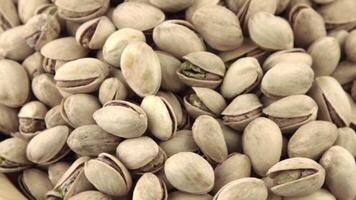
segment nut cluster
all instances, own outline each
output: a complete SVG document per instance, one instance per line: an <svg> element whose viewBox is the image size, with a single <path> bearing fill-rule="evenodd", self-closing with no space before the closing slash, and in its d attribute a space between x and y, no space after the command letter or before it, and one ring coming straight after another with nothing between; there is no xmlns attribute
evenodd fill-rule
<svg viewBox="0 0 356 200"><path fill-rule="evenodd" d="M356 0L0 0L0 200L12 200L356 200Z"/></svg>

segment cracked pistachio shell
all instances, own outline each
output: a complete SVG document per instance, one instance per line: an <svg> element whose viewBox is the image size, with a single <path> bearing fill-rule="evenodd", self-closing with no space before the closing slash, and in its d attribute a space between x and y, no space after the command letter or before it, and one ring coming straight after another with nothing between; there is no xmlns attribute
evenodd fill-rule
<svg viewBox="0 0 356 200"><path fill-rule="evenodd" d="M167 200L168 198L168 194L166 186L164 182L158 177L154 174L150 173L145 173L139 178L133 191L133 195L132 200L153 200L151 199L160 200Z"/></svg>
<svg viewBox="0 0 356 200"><path fill-rule="evenodd" d="M150 95L151 96L145 96L141 103L141 107L147 115L148 121L148 129L152 135L161 140L166 141L174 135L177 130L177 119L173 109L169 102L163 98L158 96L154 96Z"/></svg>
<svg viewBox="0 0 356 200"><path fill-rule="evenodd" d="M183 0L179 1L173 0L149 0L149 3L158 8L166 12L174 12L172 13L178 12L184 10L194 4L194 0Z"/></svg>
<svg viewBox="0 0 356 200"><path fill-rule="evenodd" d="M194 140L205 156L214 161L218 163L222 162L227 158L228 154L227 146L225 140L222 130L218 121L214 118L210 116L206 115L200 115L195 121L192 127L192 131Z"/></svg>
<svg viewBox="0 0 356 200"><path fill-rule="evenodd" d="M227 159L217 166L216 166L214 170L215 178L215 182L214 186L213 193L217 193L220 189L230 182L231 182L238 179L249 177L251 176L251 164L250 159L246 155L238 153L234 153L229 155Z"/></svg>
<svg viewBox="0 0 356 200"><path fill-rule="evenodd" d="M84 58L73 61L71 61L63 65L56 73L55 78L57 87L65 92L77 94L75 93L88 93L96 91L107 76L108 76L109 72L108 65L100 60L93 58Z"/></svg>
<svg viewBox="0 0 356 200"><path fill-rule="evenodd" d="M68 0L56 0L55 3L58 9L58 13L60 17L66 20L76 22L84 22L97 17L105 14L109 7L110 0L84 0L80 2Z"/></svg>
<svg viewBox="0 0 356 200"><path fill-rule="evenodd" d="M98 97L101 103L104 104L112 100L125 100L127 97L129 92L127 87L125 83L118 78L114 77L110 77L112 78L108 78L103 81L99 89L99 92Z"/></svg>
<svg viewBox="0 0 356 200"><path fill-rule="evenodd" d="M132 180L131 176L129 172L121 161L114 156L106 153L101 153L96 159L92 159L86 162L84 169L85 176L88 178L89 182L95 186L99 191L109 195L117 197L120 196L124 196L128 194L132 186Z"/></svg>
<svg viewBox="0 0 356 200"><path fill-rule="evenodd" d="M217 119L222 129L222 130L225 140L227 147L229 153L237 152L241 152L242 150L242 137L240 133L227 126L224 123L223 125L223 120L219 119Z"/></svg>
<svg viewBox="0 0 356 200"><path fill-rule="evenodd" d="M330 122L324 121L311 121L298 128L296 132L293 134L288 143L288 154L290 158L295 157L304 157L316 160L320 158L322 154L332 146L335 142L338 136L338 131L336 125Z"/></svg>
<svg viewBox="0 0 356 200"><path fill-rule="evenodd" d="M23 66L18 63L14 61L5 59L0 59L0 77L2 77L0 81L0 103L8 107L19 107L23 105L28 99L30 95L30 91L29 80L28 76Z"/></svg>
<svg viewBox="0 0 356 200"><path fill-rule="evenodd" d="M144 42L146 41L145 36L142 31L130 28L123 28L113 33L107 38L103 47L103 57L106 62L115 67L120 67L121 57L123 51L126 47L126 46L132 42L136 41L140 41Z"/></svg>
<svg viewBox="0 0 356 200"><path fill-rule="evenodd" d="M69 168L70 167L70 163L66 162L57 162L48 166L48 177L52 184L52 185L56 185L59 180Z"/></svg>
<svg viewBox="0 0 356 200"><path fill-rule="evenodd" d="M348 61L343 61L339 63L335 70L330 76L331 76L337 80L342 86L352 85L353 82L356 76L356 64Z"/></svg>
<svg viewBox="0 0 356 200"><path fill-rule="evenodd" d="M293 7L289 13L289 21L291 24L293 29L294 35L295 45L302 47L307 47L311 45L315 41L327 35L325 24L323 19L313 8L308 5L304 4L300 4Z"/></svg>
<svg viewBox="0 0 356 200"><path fill-rule="evenodd" d="M181 152L174 155L167 159L165 163L164 170L168 180L177 190L193 194L206 194L213 189L214 183L215 178L213 169L211 165L204 158L197 154L190 152ZM193 177L200 177L198 178L191 178Z"/></svg>
<svg viewBox="0 0 356 200"><path fill-rule="evenodd" d="M19 130L22 135L26 138L31 138L46 128L44 120L46 114L48 110L46 106L42 103L39 101L33 101L26 103L20 110L18 115L19 119Z"/></svg>
<svg viewBox="0 0 356 200"><path fill-rule="evenodd" d="M175 192L170 192L168 195L168 200L211 200L214 198L211 195L207 194L203 194L199 195L197 194L193 194L177 191L173 191Z"/></svg>
<svg viewBox="0 0 356 200"><path fill-rule="evenodd" d="M191 23L192 23L192 19L195 12L199 9L206 6L219 5L220 5L223 3L219 0L195 0L193 4L188 8L186 9L185 14L185 19Z"/></svg>
<svg viewBox="0 0 356 200"><path fill-rule="evenodd" d="M53 187L48 177L47 173L35 168L30 168L32 169L27 169L23 171L23 173L19 176L18 180L19 186L23 193L30 199L41 200L45 200L45 194Z"/></svg>
<svg viewBox="0 0 356 200"><path fill-rule="evenodd" d="M167 155L167 157L169 157L177 153L182 152L197 152L199 149L193 138L192 131L190 130L180 130L172 137L169 140L160 142L159 145Z"/></svg>
<svg viewBox="0 0 356 200"><path fill-rule="evenodd" d="M213 48L220 51L225 51L235 49L242 45L243 41L243 36L239 21L235 14L227 8L220 6L205 6L197 10L194 14L192 18L192 24L196 27L197 31L201 34L205 41Z"/></svg>
<svg viewBox="0 0 356 200"><path fill-rule="evenodd" d="M309 53L313 59L313 61L312 68L315 74L315 76L326 76L331 74L337 67L339 63L341 56L341 52L340 47L338 42L335 38L331 37L324 37L317 40L313 43L311 45L308 50L308 54Z"/></svg>
<svg viewBox="0 0 356 200"><path fill-rule="evenodd" d="M235 97L241 94L250 92L254 90L259 84L262 78L263 74L261 67L259 64L258 60L252 57L244 57L246 58L241 58L236 61L232 64L231 64L226 73L223 82L221 86L221 94L226 98L230 99Z"/></svg>
<svg viewBox="0 0 356 200"><path fill-rule="evenodd" d="M95 112L102 107L96 96L94 96L86 94L75 94L63 99L61 105L60 112L62 116L62 117L68 124L74 128L76 128L84 125L95 124L93 117L94 112Z"/></svg>
<svg viewBox="0 0 356 200"><path fill-rule="evenodd" d="M236 97L233 100L224 110L221 114L222 114L223 118L223 123L228 126L236 130L240 130L241 131L253 120L261 116L262 114L262 106L263 106L259 100L256 94L249 93L251 94L243 94Z"/></svg>
<svg viewBox="0 0 356 200"><path fill-rule="evenodd" d="M115 152L116 148L122 139L106 132L97 125L85 125L79 127L72 131L70 135L67 140L67 143L71 150L78 154L82 156L97 156L103 152L110 153Z"/></svg>
<svg viewBox="0 0 356 200"><path fill-rule="evenodd" d="M67 125L66 121L63 118L60 113L61 106L59 105L58 105L48 110L48 111L45 116L44 120L47 128L50 128L61 125Z"/></svg>
<svg viewBox="0 0 356 200"><path fill-rule="evenodd" d="M123 75L125 79L130 87L138 96L142 97L156 94L160 87L162 78L160 62L157 55L149 45L144 42L138 42L131 43L126 47L122 53L121 60L121 67Z"/></svg>
<svg viewBox="0 0 356 200"><path fill-rule="evenodd" d="M45 104L50 107L53 107L60 104L63 98L58 89L56 86L55 80L53 75L45 73L43 73L33 78L32 83L32 91L34 95L37 99Z"/></svg>
<svg viewBox="0 0 356 200"><path fill-rule="evenodd" d="M282 199L284 200L336 200L336 199L328 190L324 189L320 189L308 195L299 197L286 197Z"/></svg>
<svg viewBox="0 0 356 200"><path fill-rule="evenodd" d="M277 124L271 120L263 117L259 117L252 121L245 129L243 134L242 139L243 152L250 158L251 162L254 172L263 177L266 176L267 171L275 164L280 161L281 157L283 140L281 131Z"/></svg>
<svg viewBox="0 0 356 200"><path fill-rule="evenodd" d="M334 146L324 153L324 154L320 160L320 163L324 168L326 172L326 183L331 193L337 198L335 199L345 200L354 198L356 195L356 166L354 157L345 149L339 146Z"/></svg>
<svg viewBox="0 0 356 200"><path fill-rule="evenodd" d="M259 12L249 18L248 25L249 33L252 40L259 46L264 49L271 50L280 50L289 49L293 48L294 44L294 38L292 29L289 24L286 20L282 18L266 12Z"/></svg>
<svg viewBox="0 0 356 200"><path fill-rule="evenodd" d="M109 196L105 194L98 191L92 190L90 191L85 191L73 196L67 200L111 200L113 199Z"/></svg>
<svg viewBox="0 0 356 200"><path fill-rule="evenodd" d="M66 143L68 137L70 132L69 128L65 126L57 126L52 128L44 130L30 140L28 144L26 154L28 159L36 164L45 165L51 164L56 162L66 156L70 151Z"/></svg>
<svg viewBox="0 0 356 200"><path fill-rule="evenodd" d="M356 5L356 2L352 0L338 0L325 5L320 6L317 10L319 14L323 17L326 24L327 25L329 25L351 23L355 22L356 18L356 14L353 9Z"/></svg>
<svg viewBox="0 0 356 200"><path fill-rule="evenodd" d="M72 163L72 164L64 174L63 174L54 187L53 191L51 191L46 195L48 200L48 196L57 197L52 199L54 200L61 200L59 199L67 200L73 196L84 191L90 190L94 188L93 187L89 182L84 172L84 164L90 160L90 158L88 157L80 157Z"/></svg>
<svg viewBox="0 0 356 200"><path fill-rule="evenodd" d="M177 73L181 81L185 83L186 85L194 87L205 87L213 89L217 88L221 83L226 72L226 68L224 63L221 58L214 54L206 51L201 51L199 52L194 52L187 55L182 58L186 61L181 65L181 68L177 72ZM197 72L193 74L191 71Z"/></svg>
<svg viewBox="0 0 356 200"><path fill-rule="evenodd" d="M49 0L18 0L18 2L17 4L19 17L21 21L21 22L25 24L29 19L35 15L35 11L40 7L44 5L49 3Z"/></svg>
<svg viewBox="0 0 356 200"><path fill-rule="evenodd" d="M18 189L10 180L5 174L0 174L1 195L1 197L4 199L13 199L24 200L28 200Z"/></svg>
<svg viewBox="0 0 356 200"><path fill-rule="evenodd" d="M97 18L86 22L81 25L78 29L76 33L76 41L82 46L86 48L93 49L101 49L103 46L106 40L116 29L115 27L108 17L104 16Z"/></svg>
<svg viewBox="0 0 356 200"><path fill-rule="evenodd" d="M169 53L180 59L184 56L193 52L204 51L206 48L204 43L200 36L196 31L195 27L187 21L181 20L167 20L154 28L153 33L153 38L154 42L158 47L160 49L165 52Z"/></svg>
<svg viewBox="0 0 356 200"><path fill-rule="evenodd" d="M196 118L200 116L201 115L209 115L214 117L218 117L225 108L226 106L226 102L222 95L217 92L214 90L209 88L199 87L192 87L193 93L184 97L184 103L186 110L191 117Z"/></svg>
<svg viewBox="0 0 356 200"><path fill-rule="evenodd" d="M312 66L313 61L311 56L307 53L306 53L304 49L297 48L293 48L293 49L278 51L269 56L265 61L262 66L263 70L265 72L269 70L275 66L280 63L288 62L296 64L296 63L300 64L304 64L308 66Z"/></svg>
<svg viewBox="0 0 356 200"><path fill-rule="evenodd" d="M179 92L185 89L185 85L179 78L176 72L180 67L182 63L181 62L181 61L172 55L162 51L155 51L159 59L161 67L162 77L161 88L172 92Z"/></svg>
<svg viewBox="0 0 356 200"><path fill-rule="evenodd" d="M318 111L318 106L314 100L310 97L305 95L293 95L291 96L285 97L274 102L268 106L263 109L263 113L269 118L273 120L281 129L283 133L287 133L295 130L304 124L311 121L316 120Z"/></svg>
<svg viewBox="0 0 356 200"><path fill-rule="evenodd" d="M266 73L262 79L261 84L261 90L267 97L276 98L286 97L286 96L303 94L307 93L312 86L314 79L314 73L311 67L307 65L303 64L297 64L288 62L284 62L276 65Z"/></svg>
<svg viewBox="0 0 356 200"><path fill-rule="evenodd" d="M235 62L239 58L252 56L255 52L262 51L250 38L245 38L242 45L239 47L230 51L227 51L219 52L219 57L226 63L231 63Z"/></svg>
<svg viewBox="0 0 356 200"><path fill-rule="evenodd" d="M7 30L12 28L13 27L18 26L20 22L19 19L15 4L10 0L1 0L0 2L2 6L1 5L0 12L0 33Z"/></svg>
<svg viewBox="0 0 356 200"><path fill-rule="evenodd" d="M354 130L352 128L348 127L343 127L345 128L339 128L338 131L338 136L336 141L335 144L344 148L350 152L355 158L356 156L356 134Z"/></svg>
<svg viewBox="0 0 356 200"><path fill-rule="evenodd" d="M124 2L115 8L112 15L112 19L114 23L118 29L125 28L131 28L136 29L142 31L149 31L165 20L165 14L159 9L149 4L136 2Z"/></svg>
<svg viewBox="0 0 356 200"><path fill-rule="evenodd" d="M354 30L355 31L351 31L345 39L344 47L344 51L348 60L352 62L356 62L356 55L355 57L356 51L356 46L355 48L356 42L356 31Z"/></svg>
<svg viewBox="0 0 356 200"><path fill-rule="evenodd" d="M26 150L28 143L28 142L20 138L14 137L13 138L9 138L4 140L0 142L0 171L1 173L5 173L18 172L24 169L28 168L32 165L30 161L26 158Z"/></svg>
<svg viewBox="0 0 356 200"><path fill-rule="evenodd" d="M31 80L33 80L34 77L43 73L44 73L44 71L42 67L43 56L38 52L35 52L26 58L22 63L22 64L27 72L28 75Z"/></svg>
<svg viewBox="0 0 356 200"><path fill-rule="evenodd" d="M0 34L0 57L10 59L15 61L19 61L19 62L24 60L30 55L33 53L33 49L28 46L27 44L24 36L25 32L25 27L23 26L17 26L15 27L7 30Z"/></svg>
<svg viewBox="0 0 356 200"><path fill-rule="evenodd" d="M308 158L291 158L283 160L279 162L270 168L267 173L267 177L272 178L273 184L271 188L270 188L273 193L280 196L291 197L301 196L310 194L320 189L324 183L325 177L325 171L323 167L315 161Z"/></svg>
<svg viewBox="0 0 356 200"><path fill-rule="evenodd" d="M114 100L106 103L102 108L98 110L93 114L93 118L100 127L106 131L114 135L125 138L132 138L139 137L144 134L147 128L148 121L147 116L143 109L137 105L126 101L118 100Z"/></svg>
<svg viewBox="0 0 356 200"><path fill-rule="evenodd" d="M219 190L217 194L215 195L213 200L232 200L236 199L243 200L258 200L267 199L268 193L267 187L266 187L264 183L261 179L253 178L240 178L242 179L235 180L227 184Z"/></svg>
<svg viewBox="0 0 356 200"><path fill-rule="evenodd" d="M158 145L154 140L146 136L142 136L137 138L127 139L119 144L116 150L116 155L124 164L127 168L137 174L142 174L147 172L151 172L153 173L157 172L162 168L165 161L167 157L165 153Z"/></svg>
<svg viewBox="0 0 356 200"><path fill-rule="evenodd" d="M0 119L0 132L6 135L10 135L11 133L16 132L18 128L18 123L19 125L17 114L18 116L18 110L13 108L10 108L4 105L0 104L0 114L1 112Z"/></svg>
<svg viewBox="0 0 356 200"><path fill-rule="evenodd" d="M178 96L171 92L167 92L159 91L157 92L157 96L159 96L166 100L171 106L176 117L177 121L178 129L182 128L183 127L189 123L189 118L187 112L183 109L182 100Z"/></svg>
<svg viewBox="0 0 356 200"><path fill-rule="evenodd" d="M329 76L324 76L315 78L314 84L310 92L311 97L313 98L318 105L319 109L318 115L318 119L322 120L331 121L339 127L349 126L351 119L351 106L348 100L347 96L345 92L341 86L337 81L337 80Z"/></svg>

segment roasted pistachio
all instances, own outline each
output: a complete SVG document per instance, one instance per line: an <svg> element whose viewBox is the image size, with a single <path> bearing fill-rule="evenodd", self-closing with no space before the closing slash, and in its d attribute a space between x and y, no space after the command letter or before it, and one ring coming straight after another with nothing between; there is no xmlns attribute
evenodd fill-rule
<svg viewBox="0 0 356 200"><path fill-rule="evenodd" d="M111 200L113 199L109 196L105 194L98 191L92 190L88 191L85 191L71 197L69 200L101 200Z"/></svg>
<svg viewBox="0 0 356 200"><path fill-rule="evenodd" d="M1 104L0 105L0 114L1 112L0 119L0 132L6 135L10 135L12 133L17 131L19 122L17 117L18 113L17 109L11 108L8 107Z"/></svg>
<svg viewBox="0 0 356 200"><path fill-rule="evenodd" d="M98 97L100 101L103 105L108 102L112 100L125 100L127 97L129 92L127 87L125 83L118 78L114 77L110 77L112 78L108 78L103 81L99 89L99 92Z"/></svg>
<svg viewBox="0 0 356 200"><path fill-rule="evenodd" d="M33 80L34 77L43 73L44 71L42 67L43 57L39 52L36 52L26 58L22 63L22 64L27 72L28 75L31 80Z"/></svg>
<svg viewBox="0 0 356 200"><path fill-rule="evenodd" d="M69 168L71 166L70 163L66 162L59 162L61 161L57 162L48 166L48 177L51 182L53 186L56 185L59 180L62 176Z"/></svg>
<svg viewBox="0 0 356 200"><path fill-rule="evenodd" d="M28 142L20 138L13 137L2 141L0 143L0 172L5 173L13 172L17 172L27 168L31 167L31 163L26 157L26 150L28 143Z"/></svg>
<svg viewBox="0 0 356 200"><path fill-rule="evenodd" d="M48 110L46 106L42 103L38 101L33 101L24 105L19 112L18 116L19 118L19 130L22 134L23 136L27 138L31 138L38 133L46 128L44 120L46 114Z"/></svg>
<svg viewBox="0 0 356 200"><path fill-rule="evenodd" d="M299 48L295 48L293 49L278 51L269 56L265 61L262 66L262 67L265 72L269 70L275 66L280 63L290 62L291 63L297 63L304 64L308 66L312 66L312 61L313 63L312 57L303 49Z"/></svg>
<svg viewBox="0 0 356 200"><path fill-rule="evenodd" d="M19 21L18 13L17 13L15 4L10 0L1 0L1 5L2 5L0 9L0 33L18 25L19 25L20 22Z"/></svg>
<svg viewBox="0 0 356 200"><path fill-rule="evenodd" d="M140 178L137 182L137 183L133 191L133 196L132 200L148 200L152 199L161 200L167 200L168 198L167 189L165 184L160 178L155 175L151 173L144 173Z"/></svg>
<svg viewBox="0 0 356 200"><path fill-rule="evenodd" d="M29 199L34 200L45 200L45 194L53 187L48 177L47 173L44 172L38 169L32 168L31 169L27 169L23 171L23 173L19 176L18 181L20 187L22 191Z"/></svg>
<svg viewBox="0 0 356 200"><path fill-rule="evenodd" d="M180 130L172 137L169 140L165 141L159 143L159 145L164 151L167 155L167 157L169 157L177 153L182 152L197 152L199 149L193 138L192 131L190 130Z"/></svg>
<svg viewBox="0 0 356 200"><path fill-rule="evenodd" d="M39 100L45 104L50 107L53 107L60 104L63 98L58 89L55 82L54 77L53 75L45 73L43 73L33 78L32 83L32 91L35 97Z"/></svg>
<svg viewBox="0 0 356 200"><path fill-rule="evenodd" d="M335 144L344 148L350 152L355 158L356 156L356 134L354 130L352 128L348 127L343 127L345 128L339 128L338 131L338 136L336 141Z"/></svg>

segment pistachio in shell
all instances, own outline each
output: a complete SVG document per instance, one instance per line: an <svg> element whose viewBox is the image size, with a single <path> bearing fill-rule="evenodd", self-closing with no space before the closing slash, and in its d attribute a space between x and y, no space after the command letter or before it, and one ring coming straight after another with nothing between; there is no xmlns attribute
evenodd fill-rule
<svg viewBox="0 0 356 200"><path fill-rule="evenodd" d="M42 103L39 101L33 101L26 103L20 110L18 115L19 119L19 131L26 137L30 138L46 128L44 120L46 114L48 110L46 106Z"/></svg>
<svg viewBox="0 0 356 200"><path fill-rule="evenodd" d="M42 67L43 56L38 52L35 52L26 58L22 63L22 64L27 72L29 76L29 77L32 81L34 77L43 73L44 73L44 71Z"/></svg>
<svg viewBox="0 0 356 200"><path fill-rule="evenodd" d="M339 128L338 131L338 136L336 141L335 144L344 148L350 152L355 158L356 156L356 134L354 130L352 128L348 127L343 127L345 128Z"/></svg>
<svg viewBox="0 0 356 200"><path fill-rule="evenodd" d="M0 23L0 33L18 25L20 23L18 15L15 4L10 0L2 0L1 3L2 7L0 9L0 14L1 18Z"/></svg>
<svg viewBox="0 0 356 200"><path fill-rule="evenodd" d="M60 92L56 86L56 83L53 75L47 73L43 73L33 78L31 87L34 95L38 100L45 104L49 107L53 107L60 104L63 98Z"/></svg>
<svg viewBox="0 0 356 200"><path fill-rule="evenodd" d="M180 1L172 0L149 0L149 4L150 3L155 6L166 12L178 12L183 10L191 6L194 2L194 0L184 0Z"/></svg>
<svg viewBox="0 0 356 200"><path fill-rule="evenodd" d="M18 119L17 114L18 116L18 110L13 108L10 108L4 105L0 104L0 113L2 113L0 116L0 131L2 134L9 135L12 133L17 131L19 122Z"/></svg>
<svg viewBox="0 0 356 200"><path fill-rule="evenodd" d="M344 44L344 51L348 60L350 60L352 62L356 62L356 58L354 54L355 54L356 50L354 46L356 43L356 31L352 31L346 36Z"/></svg>
<svg viewBox="0 0 356 200"><path fill-rule="evenodd" d="M169 140L160 142L159 145L167 155L167 157L169 157L177 153L182 152L198 152L199 148L195 142L193 138L192 131L190 130L180 130L172 137Z"/></svg>
<svg viewBox="0 0 356 200"><path fill-rule="evenodd" d="M63 118L60 113L60 109L61 109L60 105L58 105L48 110L48 111L45 116L44 120L45 122L46 128L51 128L60 125L67 125L67 123Z"/></svg>
<svg viewBox="0 0 356 200"><path fill-rule="evenodd" d="M178 191L176 191L168 193L169 199L170 200L211 200L214 198L209 194L204 194L200 195L187 193Z"/></svg>
<svg viewBox="0 0 356 200"><path fill-rule="evenodd" d="M150 173L145 173L139 178L133 191L133 195L132 200L148 200L152 199L161 200L167 200L168 198L167 189L164 182L158 177L154 174Z"/></svg>
<svg viewBox="0 0 356 200"><path fill-rule="evenodd" d="M337 80L343 87L343 88L347 90L351 88L350 87L352 88L353 80L354 82L354 77L356 76L355 63L348 61L341 61L338 65L334 71L330 76L331 76ZM351 91L351 96L352 94L352 89Z"/></svg>
<svg viewBox="0 0 356 200"><path fill-rule="evenodd" d="M99 100L103 105L108 102L112 100L125 100L129 94L128 88L126 84L118 78L114 77L110 77L112 78L108 78L103 81L99 89L99 93L98 96Z"/></svg>
<svg viewBox="0 0 356 200"><path fill-rule="evenodd" d="M64 173L68 170L72 163L61 161L58 162L54 163L48 166L48 177L51 182L53 186L57 184L57 183Z"/></svg>
<svg viewBox="0 0 356 200"><path fill-rule="evenodd" d="M69 200L98 200L96 199L105 200L111 200L113 199L109 196L105 194L98 191L92 190L88 190L90 191L85 191L71 197Z"/></svg>
<svg viewBox="0 0 356 200"><path fill-rule="evenodd" d="M336 200L336 199L328 190L324 189L320 189L308 195L299 197L287 197L282 199L289 200L320 200L318 199L327 200Z"/></svg>
<svg viewBox="0 0 356 200"><path fill-rule="evenodd" d="M27 141L20 138L14 137L13 138L9 138L4 140L0 142L0 172L4 173L17 172L18 172L24 169L31 167L31 162L27 159L26 154L26 150L28 143Z"/></svg>
<svg viewBox="0 0 356 200"><path fill-rule="evenodd" d="M19 186L21 190L29 199L38 200L45 200L45 195L48 191L52 189L53 187L48 177L47 173L35 168L30 168L32 169L27 169L23 171L21 175L18 178L18 180Z"/></svg>

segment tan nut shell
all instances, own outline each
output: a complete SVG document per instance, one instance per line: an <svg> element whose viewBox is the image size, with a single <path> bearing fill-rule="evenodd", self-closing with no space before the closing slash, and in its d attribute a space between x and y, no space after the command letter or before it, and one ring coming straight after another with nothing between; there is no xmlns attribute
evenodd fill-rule
<svg viewBox="0 0 356 200"><path fill-rule="evenodd" d="M145 173L139 178L133 191L133 195L132 200L149 200L153 199L158 200L167 200L168 198L167 189L165 183L158 177L154 174L150 173Z"/></svg>
<svg viewBox="0 0 356 200"><path fill-rule="evenodd" d="M9 134L15 132L18 130L18 126L19 122L17 115L18 115L18 110L13 108L10 108L4 105L0 104L0 114L1 112L0 119L0 132L1 132L7 135L11 135Z"/></svg>
<svg viewBox="0 0 356 200"><path fill-rule="evenodd" d="M149 4L150 3L155 6L166 12L178 12L183 10L187 8L192 5L192 4L196 2L193 0L183 0L179 1L173 0L149 0Z"/></svg>
<svg viewBox="0 0 356 200"><path fill-rule="evenodd" d="M55 82L54 77L53 75L45 73L43 73L33 78L32 83L32 91L34 95L37 99L45 104L50 107L53 107L60 104L63 98L58 89Z"/></svg>
<svg viewBox="0 0 356 200"><path fill-rule="evenodd" d="M208 194L204 194L200 195L187 193L178 191L173 191L175 192L171 192L167 195L169 196L169 200L212 200L213 198L212 196Z"/></svg>
<svg viewBox="0 0 356 200"><path fill-rule="evenodd" d="M336 199L328 190L324 189L319 189L321 190L317 190L317 191L305 196L297 197L286 197L282 199L286 200L336 200Z"/></svg>
<svg viewBox="0 0 356 200"><path fill-rule="evenodd" d="M56 185L59 180L62 176L69 168L71 164L68 162L58 161L60 162L57 162L48 166L48 177L52 184L52 185Z"/></svg>
<svg viewBox="0 0 356 200"><path fill-rule="evenodd" d="M18 117L27 118L37 119L41 119L43 120L48 110L46 106L42 103L39 101L33 101L26 103L20 110L18 116Z"/></svg>
<svg viewBox="0 0 356 200"><path fill-rule="evenodd" d="M23 193L28 197L33 197L37 200L45 200L45 194L53 187L48 177L47 173L35 168L30 168L32 169L28 169L24 170L22 174L18 177L19 186Z"/></svg>
<svg viewBox="0 0 356 200"><path fill-rule="evenodd" d="M92 190L90 191L85 191L78 194L74 196L67 200L111 200L113 199L109 196L105 194L98 191Z"/></svg>
<svg viewBox="0 0 356 200"><path fill-rule="evenodd" d="M6 139L0 142L0 156L5 159L10 161L13 162L20 164L21 166L13 168L4 167L0 167L0 171L3 173L14 172L20 171L24 169L28 168L31 166L31 162L27 159L26 154L26 149L28 145L28 142L20 138L13 137L13 138Z"/></svg>
<svg viewBox="0 0 356 200"><path fill-rule="evenodd" d="M175 94L171 92L167 92L159 91L158 93L157 91L157 96L159 96L163 98L171 105L175 115L177 119L178 127L179 128L183 127L187 122L188 124L188 117L187 112L183 109L182 102L181 98L179 97Z"/></svg>
<svg viewBox="0 0 356 200"><path fill-rule="evenodd" d="M338 136L336 141L335 144L344 148L350 152L355 158L356 156L356 134L354 130L352 128L348 127L343 127L345 128L339 128L338 131Z"/></svg>
<svg viewBox="0 0 356 200"><path fill-rule="evenodd" d="M352 31L346 36L344 44L344 51L346 55L347 59L353 62L356 62L356 55L355 57L356 50L355 46L356 42L356 31Z"/></svg>
<svg viewBox="0 0 356 200"><path fill-rule="evenodd" d="M265 72L269 70L275 66L280 63L289 62L296 64L296 63L300 64L304 64L308 66L312 66L313 61L311 56L307 53L306 53L304 49L296 48L293 49L278 51L269 56L265 61L262 66L262 67Z"/></svg>
<svg viewBox="0 0 356 200"><path fill-rule="evenodd" d="M342 85L351 84L354 80L356 76L356 64L352 62L346 61L341 61L338 65L335 70L331 75L334 78Z"/></svg>
<svg viewBox="0 0 356 200"><path fill-rule="evenodd" d="M166 141L160 142L159 145L164 151L167 155L169 157L177 153L182 152L197 152L199 149L193 138L192 131L190 130L179 130L181 131L177 131L177 132L173 137Z"/></svg>
<svg viewBox="0 0 356 200"><path fill-rule="evenodd" d="M356 2L351 0L336 0L338 1L333 1L332 3L321 6L317 11L323 17L326 24L331 24L331 25L335 24L354 23L356 20L356 14L352 8L356 7Z"/></svg>

